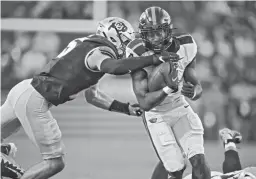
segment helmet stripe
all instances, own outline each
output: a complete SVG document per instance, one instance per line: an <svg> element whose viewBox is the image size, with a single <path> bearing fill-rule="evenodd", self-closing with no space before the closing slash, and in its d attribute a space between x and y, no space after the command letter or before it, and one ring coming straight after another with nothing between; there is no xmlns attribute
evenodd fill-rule
<svg viewBox="0 0 256 179"><path fill-rule="evenodd" d="M156 17L156 8L155 7L151 7L152 17L153 25L156 25L157 24Z"/></svg>
<svg viewBox="0 0 256 179"><path fill-rule="evenodd" d="M156 14L156 21L159 25L161 23L162 13L161 14L162 10L161 8L155 8Z"/></svg>
<svg viewBox="0 0 256 179"><path fill-rule="evenodd" d="M149 22L151 21L151 20L150 16L151 18L151 13L150 9L146 9L145 14L146 12L146 17Z"/></svg>

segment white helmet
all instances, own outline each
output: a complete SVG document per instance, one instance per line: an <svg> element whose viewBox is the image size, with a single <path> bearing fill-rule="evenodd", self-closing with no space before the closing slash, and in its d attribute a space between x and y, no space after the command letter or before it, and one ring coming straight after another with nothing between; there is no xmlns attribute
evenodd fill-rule
<svg viewBox="0 0 256 179"><path fill-rule="evenodd" d="M98 23L96 34L104 37L108 39L111 43L115 45L118 51L120 57L123 57L125 54L125 48L128 43L134 39L135 39L135 33L133 28L131 24L127 21L121 18L115 17L108 17L99 22L99 25Z"/></svg>

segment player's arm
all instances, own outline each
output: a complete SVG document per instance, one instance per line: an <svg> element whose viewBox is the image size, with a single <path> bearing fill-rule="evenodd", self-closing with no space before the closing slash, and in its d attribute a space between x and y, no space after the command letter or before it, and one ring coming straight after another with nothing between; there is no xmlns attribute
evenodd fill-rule
<svg viewBox="0 0 256 179"><path fill-rule="evenodd" d="M121 59L117 59L113 50L108 47L100 47L96 49L95 49L88 59L87 62L89 64L90 68L96 69L99 71L110 74L119 75L123 75L135 70L137 70L154 64L155 65L159 64L165 61L170 61L169 57L164 57L157 55L153 55L142 57L130 57Z"/></svg>
<svg viewBox="0 0 256 179"><path fill-rule="evenodd" d="M143 110L148 111L163 101L167 95L171 92L170 88L166 87L163 89L157 91L151 92L148 91L148 86L147 73L143 70L140 70L136 71L131 74L133 86L133 89L140 106Z"/></svg>
<svg viewBox="0 0 256 179"><path fill-rule="evenodd" d="M198 80L195 67L196 67L196 58L194 58L192 62L187 66L184 72L183 76L186 83L183 84L183 86L182 91L181 91L183 95L188 97L193 100L196 100L200 98L202 94L202 87L200 81Z"/></svg>
<svg viewBox="0 0 256 179"><path fill-rule="evenodd" d="M85 90L84 95L87 102L93 105L102 109L113 111L130 115L140 116L142 112L139 107L137 107L128 103L123 103L119 101L114 99L101 91L97 86L98 85L95 85Z"/></svg>

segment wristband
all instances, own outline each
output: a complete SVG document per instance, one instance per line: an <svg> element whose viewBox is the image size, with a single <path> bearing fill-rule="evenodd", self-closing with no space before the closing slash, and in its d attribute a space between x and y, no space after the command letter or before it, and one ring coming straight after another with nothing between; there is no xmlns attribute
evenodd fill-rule
<svg viewBox="0 0 256 179"><path fill-rule="evenodd" d="M164 92L165 93L168 95L172 93L174 90L167 86L162 89Z"/></svg>
<svg viewBox="0 0 256 179"><path fill-rule="evenodd" d="M116 100L114 100L110 106L109 109L109 111L113 111L123 113L130 115L129 108L129 103L123 103Z"/></svg>

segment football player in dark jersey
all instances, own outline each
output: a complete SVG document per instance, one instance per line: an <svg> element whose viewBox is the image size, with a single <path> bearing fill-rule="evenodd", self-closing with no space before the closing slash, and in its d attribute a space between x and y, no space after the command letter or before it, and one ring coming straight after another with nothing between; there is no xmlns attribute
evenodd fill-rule
<svg viewBox="0 0 256 179"><path fill-rule="evenodd" d="M211 171L211 178L214 179L256 179L256 168L255 166L247 167L243 169L241 163L239 155L236 144L240 143L242 139L242 135L239 132L226 128L219 130L219 134L224 146L224 160L222 164L223 173L221 172L215 171ZM186 179L192 179L192 175L190 174L183 178Z"/></svg>
<svg viewBox="0 0 256 179"><path fill-rule="evenodd" d="M126 55L135 57L152 55L153 54L178 54L178 60L166 63L166 67L171 68L171 72L167 75L163 74L165 83L163 83L160 89L155 91L149 91L148 79L156 67L152 66L137 70L132 73L133 88L138 101L141 108L145 110L143 117L145 126L155 150L161 162L157 166L153 174L152 179L166 179L168 175L172 178L181 179L186 166L187 158L192 166L192 179L210 179L210 170L207 164L204 153L203 126L198 116L189 105L185 98L186 97L196 101L202 95L202 87L196 75L195 67L197 50L197 46L192 36L188 34L173 34L173 26L171 17L165 10L159 7L148 7L141 15L139 21L139 32L141 37L130 42L127 46Z"/></svg>
<svg viewBox="0 0 256 179"><path fill-rule="evenodd" d="M85 96L87 101L94 105L107 110L119 112L131 115L141 115L139 107L120 102L109 97L97 89L96 85L101 77L106 73L117 75L122 75L141 68L154 64L160 64L165 60L169 60L169 57L165 58L155 55L144 57L134 57L122 59L127 44L134 39L134 31L131 25L126 21L120 18L112 17L104 19L100 22L97 28L96 34L86 37L73 40L68 45L57 57L51 60L40 72L31 79L24 80L12 88L9 93L5 102L1 107L1 128L11 123L14 119L18 118L27 135L34 144L39 148L42 155L43 161L33 166L27 170L21 178L24 179L45 179L50 177L61 171L65 165L63 158L64 152L63 150L62 135L57 122L52 115L49 109L53 105L57 106L71 100L75 99L76 95L83 90L85 90ZM13 130L16 130L16 125Z"/></svg>

